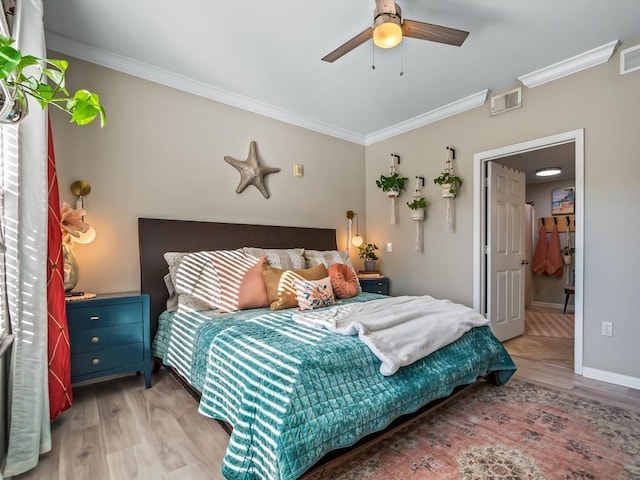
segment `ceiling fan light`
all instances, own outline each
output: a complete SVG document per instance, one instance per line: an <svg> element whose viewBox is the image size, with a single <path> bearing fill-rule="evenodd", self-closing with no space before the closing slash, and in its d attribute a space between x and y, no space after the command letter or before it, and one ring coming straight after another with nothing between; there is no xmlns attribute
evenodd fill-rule
<svg viewBox="0 0 640 480"><path fill-rule="evenodd" d="M547 167L540 169L536 170L536 176L546 177L547 176L554 176L560 174L563 170L559 167Z"/></svg>
<svg viewBox="0 0 640 480"><path fill-rule="evenodd" d="M400 18L394 15L382 14L376 18L376 24L373 33L373 38L374 44L380 48L392 48L397 46L402 40L402 29L400 25Z"/></svg>

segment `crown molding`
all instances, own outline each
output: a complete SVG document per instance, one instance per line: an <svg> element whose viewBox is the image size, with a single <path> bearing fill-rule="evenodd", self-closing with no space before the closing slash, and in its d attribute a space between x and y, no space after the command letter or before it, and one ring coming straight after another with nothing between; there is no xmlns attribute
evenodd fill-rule
<svg viewBox="0 0 640 480"><path fill-rule="evenodd" d="M329 124L294 113L284 109L201 82L190 79L182 75L122 56L113 53L106 50L79 42L51 31L46 31L47 48L86 61L127 74L238 108L303 128L358 144L364 145L366 139L363 135L336 127Z"/></svg>
<svg viewBox="0 0 640 480"><path fill-rule="evenodd" d="M432 123L483 105L486 102L489 92L488 88L482 91L435 109L407 120L370 134L365 137L365 145L367 146Z"/></svg>
<svg viewBox="0 0 640 480"><path fill-rule="evenodd" d="M619 42L616 40L614 41L575 56L521 76L517 78L525 87L532 88L598 65L607 62L611 57L615 49Z"/></svg>

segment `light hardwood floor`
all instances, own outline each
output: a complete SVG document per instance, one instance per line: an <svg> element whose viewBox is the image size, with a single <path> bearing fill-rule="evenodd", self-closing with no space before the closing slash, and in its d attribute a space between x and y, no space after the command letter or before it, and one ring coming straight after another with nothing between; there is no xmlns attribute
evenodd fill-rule
<svg viewBox="0 0 640 480"><path fill-rule="evenodd" d="M531 360L535 360L565 367L573 370L574 366L574 339L548 336L538 336L526 334L504 342L504 346L511 355ZM557 313L562 311L549 308L539 307L528 309L540 313Z"/></svg>
<svg viewBox="0 0 640 480"><path fill-rule="evenodd" d="M145 389L143 376L127 376L74 388L74 406L52 423L53 450L42 456L39 465L29 472L14 478L21 480L31 479L48 480L105 480L146 479L215 480L222 479L221 464L229 437L216 422L197 413L197 402L162 368L153 378L153 388ZM517 378L612 405L640 411L640 391L591 380L574 375L570 369L513 356L518 367Z"/></svg>

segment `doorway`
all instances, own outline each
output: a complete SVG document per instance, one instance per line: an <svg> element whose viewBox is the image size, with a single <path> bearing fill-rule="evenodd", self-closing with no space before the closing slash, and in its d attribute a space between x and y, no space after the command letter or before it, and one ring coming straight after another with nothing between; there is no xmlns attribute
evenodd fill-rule
<svg viewBox="0 0 640 480"><path fill-rule="evenodd" d="M582 374L583 320L582 294L583 290L583 270L584 194L584 131L580 129L474 154L474 283L473 288L474 308L484 314L489 313L491 300L487 293L490 287L489 271L486 254L489 250L487 231L488 214L487 209L488 188L484 183L485 174L489 162L495 161L499 163L508 157L560 145L571 143L575 144L575 234L574 239L576 251L574 259L575 275L574 314L575 323L574 356L573 370L577 374Z"/></svg>

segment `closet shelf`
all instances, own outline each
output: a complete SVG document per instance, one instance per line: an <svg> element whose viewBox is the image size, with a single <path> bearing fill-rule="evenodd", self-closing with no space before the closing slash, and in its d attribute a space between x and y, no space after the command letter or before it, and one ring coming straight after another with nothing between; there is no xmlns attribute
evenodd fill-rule
<svg viewBox="0 0 640 480"><path fill-rule="evenodd" d="M542 217L538 218L538 231L542 225L544 225L547 233L551 233L554 225L557 224L559 233L567 232L567 223L569 226L570 232L575 232L575 215L556 215L558 216L546 217Z"/></svg>

